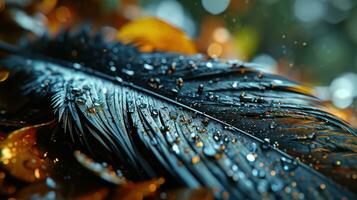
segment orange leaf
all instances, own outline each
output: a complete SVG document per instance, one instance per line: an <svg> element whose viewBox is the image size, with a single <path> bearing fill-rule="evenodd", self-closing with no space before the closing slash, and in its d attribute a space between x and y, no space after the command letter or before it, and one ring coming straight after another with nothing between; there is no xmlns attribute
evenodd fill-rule
<svg viewBox="0 0 357 200"><path fill-rule="evenodd" d="M159 51L176 52L186 54L193 54L197 52L197 51L193 43L184 32L177 28L157 18L150 17L133 21L126 24L119 30L117 37L119 40L127 44L130 43L138 45L140 50L147 52L158 50Z"/></svg>
<svg viewBox="0 0 357 200"><path fill-rule="evenodd" d="M95 174L95 175L108 182L111 183L119 185L124 184L126 181L124 177L118 175L115 171L113 167L109 165L104 165L96 162L86 155L80 152L81 151L76 151L75 150L74 155L76 159L82 166L90 171Z"/></svg>
<svg viewBox="0 0 357 200"><path fill-rule="evenodd" d="M26 127L15 131L10 134L7 138L0 143L0 164L10 175L26 182L33 182L45 179L49 174L51 170L50 164L50 160L46 157L44 153L37 144L37 134L38 128L48 125L49 124L42 124L34 126Z"/></svg>
<svg viewBox="0 0 357 200"><path fill-rule="evenodd" d="M0 70L0 82L4 82L6 79L7 81L7 79L9 76L9 71L5 70Z"/></svg>
<svg viewBox="0 0 357 200"><path fill-rule="evenodd" d="M161 185L165 182L165 178L157 178L159 179L154 179L152 180L135 183L133 183L129 182L121 186L114 190L110 198L108 199L112 199L133 200L141 200L145 198L155 194Z"/></svg>

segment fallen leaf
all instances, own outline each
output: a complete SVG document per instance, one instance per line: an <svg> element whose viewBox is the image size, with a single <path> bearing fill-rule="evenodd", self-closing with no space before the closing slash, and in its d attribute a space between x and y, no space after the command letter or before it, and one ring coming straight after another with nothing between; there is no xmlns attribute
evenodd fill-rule
<svg viewBox="0 0 357 200"><path fill-rule="evenodd" d="M9 76L9 71L5 70L0 70L0 82L2 82L6 81Z"/></svg>
<svg viewBox="0 0 357 200"><path fill-rule="evenodd" d="M193 54L197 52L195 46L185 33L179 29L159 19L150 17L151 18L145 18L133 21L126 24L119 30L117 37L119 40L127 44L132 43L139 46L139 49L143 51L148 52L157 50L162 51L176 52L186 54Z"/></svg>
<svg viewBox="0 0 357 200"><path fill-rule="evenodd" d="M5 140L0 143L0 165L12 176L20 180L31 183L36 181L43 180L50 174L51 168L50 160L46 156L45 152L42 151L37 144L37 133L38 129L48 125L49 124L40 124L38 125L22 128L11 133L9 135Z"/></svg>
<svg viewBox="0 0 357 200"><path fill-rule="evenodd" d="M104 163L100 163L96 162L89 157L79 151L74 151L74 155L77 161L84 167L102 179L110 183L116 184L119 185L124 184L126 181L124 177L117 174L113 168L113 167Z"/></svg>
<svg viewBox="0 0 357 200"><path fill-rule="evenodd" d="M23 188L15 195L17 199L62 199L85 200L102 200L106 198L109 193L109 189L103 186L101 186L93 182L85 180L81 180L84 182L66 182L66 183L49 178L45 179L47 180L32 184L30 184ZM81 188L84 188L84 191L81 191Z"/></svg>
<svg viewBox="0 0 357 200"><path fill-rule="evenodd" d="M145 198L155 194L159 187L165 182L165 178L159 178L157 179L152 180L136 183L128 183L118 187L113 193L110 197L109 199L133 200L141 200Z"/></svg>

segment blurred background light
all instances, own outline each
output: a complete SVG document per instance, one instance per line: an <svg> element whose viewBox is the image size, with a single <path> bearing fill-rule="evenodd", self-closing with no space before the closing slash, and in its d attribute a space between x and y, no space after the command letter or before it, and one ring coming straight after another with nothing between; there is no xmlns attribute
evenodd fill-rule
<svg viewBox="0 0 357 200"><path fill-rule="evenodd" d="M230 34L226 28L222 27L218 27L218 28L214 30L213 35L213 37L217 42L222 43L227 42L229 39L230 38Z"/></svg>
<svg viewBox="0 0 357 200"><path fill-rule="evenodd" d="M352 104L353 100L353 98L357 96L357 74L355 73L347 73L333 80L330 86L330 91L332 102L336 107L341 108L346 108Z"/></svg>
<svg viewBox="0 0 357 200"><path fill-rule="evenodd" d="M202 0L202 5L206 11L212 14L216 15L221 13L226 10L230 2L230 0Z"/></svg>
<svg viewBox="0 0 357 200"><path fill-rule="evenodd" d="M297 18L302 21L305 22L316 22L320 20L326 13L326 11L325 2L322 0L295 0L294 8L294 12Z"/></svg>
<svg viewBox="0 0 357 200"><path fill-rule="evenodd" d="M353 3L351 2L355 0L329 0L329 1L334 7L340 9L338 10L347 11L351 9L353 4Z"/></svg>
<svg viewBox="0 0 357 200"><path fill-rule="evenodd" d="M215 58L219 57L222 53L223 49L222 50L222 45L216 42L214 42L210 44L207 50L207 53L210 57Z"/></svg>
<svg viewBox="0 0 357 200"><path fill-rule="evenodd" d="M162 1L162 2L158 4L155 15L160 18L164 19L174 25L178 27L184 27L185 18L185 14L182 6L181 5L181 4L174 0L165 0L167 1Z"/></svg>
<svg viewBox="0 0 357 200"><path fill-rule="evenodd" d="M156 3L152 4L147 4L149 5L145 7L145 11L147 11L149 15L158 17L159 18L185 31L189 36L193 37L196 33L196 28L194 23L191 17L189 12L186 11L180 3L179 1L173 0L167 0L163 1L160 1Z"/></svg>
<svg viewBox="0 0 357 200"><path fill-rule="evenodd" d="M275 73L277 72L277 63L275 59L269 55L267 54L260 54L253 58L252 62L259 64L255 67L262 71L266 72Z"/></svg>
<svg viewBox="0 0 357 200"><path fill-rule="evenodd" d="M10 12L10 15L22 29L32 30L38 34L44 33L44 27L48 28L50 33L54 34L67 27L77 26L79 22L88 21L93 22L95 28L106 27L102 30L107 40L114 40L120 27L132 20L150 16L155 16L169 23L182 30L192 38L192 46L196 46L199 53L207 54L210 58L235 59L259 64L250 66L263 71L277 73L296 81L301 82L316 89L317 96L339 108L350 109L355 109L357 114L357 97L355 93L357 84L354 78L348 78L355 76L357 72L357 0L351 0L235 0L149 0L79 0L75 1L61 0L0 0L0 23L8 29L0 29L0 39L14 41L18 36L19 30L11 23L3 24L9 18L7 10L17 9L23 12Z"/></svg>

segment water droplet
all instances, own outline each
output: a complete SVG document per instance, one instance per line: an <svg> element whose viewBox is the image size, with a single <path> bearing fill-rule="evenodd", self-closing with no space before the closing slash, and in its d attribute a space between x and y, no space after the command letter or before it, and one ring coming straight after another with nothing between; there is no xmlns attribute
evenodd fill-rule
<svg viewBox="0 0 357 200"><path fill-rule="evenodd" d="M169 132L170 131L170 127L168 126L162 126L160 130L162 131L160 132L166 133L164 132Z"/></svg>
<svg viewBox="0 0 357 200"><path fill-rule="evenodd" d="M123 79L121 77L117 76L116 75L115 79L117 82L122 83L123 81Z"/></svg>
<svg viewBox="0 0 357 200"><path fill-rule="evenodd" d="M202 84L199 85L197 90L198 94L202 94L204 89L204 85Z"/></svg>
<svg viewBox="0 0 357 200"><path fill-rule="evenodd" d="M195 143L196 147L200 148L204 146L203 142L202 141L198 141Z"/></svg>
<svg viewBox="0 0 357 200"><path fill-rule="evenodd" d="M199 138L199 137L196 133L192 133L191 132L190 137L193 141L197 141Z"/></svg>
<svg viewBox="0 0 357 200"><path fill-rule="evenodd" d="M234 60L228 60L227 63L229 65L232 67L238 67L242 65L243 63L241 61L237 60L232 59Z"/></svg>
<svg viewBox="0 0 357 200"><path fill-rule="evenodd" d="M283 170L287 171L291 171L295 170L298 165L297 161L290 158L285 157L281 157L280 161L281 161L282 166Z"/></svg>
<svg viewBox="0 0 357 200"><path fill-rule="evenodd" d="M155 68L153 66L148 64L144 64L144 68L147 70L152 70Z"/></svg>
<svg viewBox="0 0 357 200"><path fill-rule="evenodd" d="M177 79L176 82L177 86L180 88L183 86L184 82L182 78L181 77Z"/></svg>
<svg viewBox="0 0 357 200"><path fill-rule="evenodd" d="M93 105L95 107L100 107L101 105L102 104L98 102L94 102Z"/></svg>
<svg viewBox="0 0 357 200"><path fill-rule="evenodd" d="M205 155L208 157L214 157L216 155L217 151L211 146L205 146L203 149L204 156Z"/></svg>
<svg viewBox="0 0 357 200"><path fill-rule="evenodd" d="M246 102L247 100L247 98L245 92L241 92L239 98L241 102Z"/></svg>
<svg viewBox="0 0 357 200"><path fill-rule="evenodd" d="M155 89L159 89L163 87L163 84L162 86L160 78L153 78L153 77L149 79L148 84L149 86Z"/></svg>
<svg viewBox="0 0 357 200"><path fill-rule="evenodd" d="M234 81L232 84L233 89L234 88L237 88L238 86L238 81Z"/></svg>
<svg viewBox="0 0 357 200"><path fill-rule="evenodd" d="M158 110L157 109L153 109L151 112L151 115L154 117L158 116Z"/></svg>
<svg viewBox="0 0 357 200"><path fill-rule="evenodd" d="M166 74L170 74L169 75L175 72L176 71L176 67L177 63L175 62L171 63L171 64L168 68L166 72Z"/></svg>
<svg viewBox="0 0 357 200"><path fill-rule="evenodd" d="M169 114L170 119L175 120L177 119L177 113L173 111L170 111Z"/></svg>
<svg viewBox="0 0 357 200"><path fill-rule="evenodd" d="M173 144L171 148L174 153L179 154L180 154L180 152L179 148L177 144Z"/></svg>
<svg viewBox="0 0 357 200"><path fill-rule="evenodd" d="M169 133L170 132L165 132L168 133L168 134L165 135L167 142L171 144L175 142L175 138L172 138L174 137L170 134Z"/></svg>
<svg viewBox="0 0 357 200"><path fill-rule="evenodd" d="M71 93L77 96L78 96L82 95L83 91L79 88L72 88L71 91Z"/></svg>
<svg viewBox="0 0 357 200"><path fill-rule="evenodd" d="M56 184L54 180L52 178L48 177L46 179L46 185L51 188L56 188Z"/></svg>
<svg viewBox="0 0 357 200"><path fill-rule="evenodd" d="M207 62L206 65L207 68L212 68L213 66L214 65L210 62Z"/></svg>
<svg viewBox="0 0 357 200"><path fill-rule="evenodd" d="M194 61L190 60L188 63L191 67L193 69L197 69L197 65Z"/></svg>
<svg viewBox="0 0 357 200"><path fill-rule="evenodd" d="M80 67L82 66L78 63L73 63L73 68L78 69L82 68Z"/></svg>
<svg viewBox="0 0 357 200"><path fill-rule="evenodd" d="M110 71L114 72L118 69L114 66L111 66L110 69Z"/></svg>
<svg viewBox="0 0 357 200"><path fill-rule="evenodd" d="M246 159L251 162L254 162L257 156L257 154L255 153L249 153L246 155Z"/></svg>
<svg viewBox="0 0 357 200"><path fill-rule="evenodd" d="M262 150L266 150L270 149L270 139L268 138L264 138L263 141L262 145L261 143L261 148Z"/></svg>
<svg viewBox="0 0 357 200"><path fill-rule="evenodd" d="M97 113L96 112L96 108L95 107L91 107L87 109L87 112L93 114Z"/></svg>
<svg viewBox="0 0 357 200"><path fill-rule="evenodd" d="M324 183L320 184L319 188L322 190L325 190L326 188L326 184L322 184Z"/></svg>
<svg viewBox="0 0 357 200"><path fill-rule="evenodd" d="M218 131L214 133L213 138L216 142L219 142L221 139L221 135L220 131Z"/></svg>
<svg viewBox="0 0 357 200"><path fill-rule="evenodd" d="M274 181L271 185L271 189L273 192L277 192L283 189L284 185L283 182L279 181Z"/></svg>
<svg viewBox="0 0 357 200"><path fill-rule="evenodd" d="M173 94L173 95L177 96L179 92L176 88L172 88L174 89L171 89L171 91Z"/></svg>
<svg viewBox="0 0 357 200"><path fill-rule="evenodd" d="M224 136L223 141L223 142L227 144L227 142L228 144L230 140L229 136Z"/></svg>
<svg viewBox="0 0 357 200"><path fill-rule="evenodd" d="M142 109L146 108L147 106L147 104L145 103L140 103L139 107Z"/></svg>
<svg viewBox="0 0 357 200"><path fill-rule="evenodd" d="M76 103L80 105L81 105L85 104L86 100L84 98L80 97L79 96L76 100Z"/></svg>
<svg viewBox="0 0 357 200"><path fill-rule="evenodd" d="M312 133L308 135L307 134L307 138L311 140L315 138L316 137L316 133L312 132L314 133Z"/></svg>
<svg viewBox="0 0 357 200"><path fill-rule="evenodd" d="M130 100L126 103L128 103L128 112L130 113L134 113L135 109L134 102L131 100Z"/></svg>
<svg viewBox="0 0 357 200"><path fill-rule="evenodd" d="M200 161L200 157L198 156L193 156L191 159L192 164L196 164Z"/></svg>
<svg viewBox="0 0 357 200"><path fill-rule="evenodd" d="M274 121L272 122L271 123L269 127L271 128L269 129L274 129L276 127L276 123Z"/></svg>
<svg viewBox="0 0 357 200"><path fill-rule="evenodd" d="M134 75L134 71L132 70L126 69L122 69L122 72L130 76L133 76Z"/></svg>
<svg viewBox="0 0 357 200"><path fill-rule="evenodd" d="M202 121L202 123L204 126L208 126L209 120L209 118L205 117Z"/></svg>
<svg viewBox="0 0 357 200"><path fill-rule="evenodd" d="M333 163L335 166L341 166L341 162L342 161L338 160Z"/></svg>
<svg viewBox="0 0 357 200"><path fill-rule="evenodd" d="M268 190L269 186L268 181L264 180L262 180L258 182L257 189L259 193L266 193Z"/></svg>

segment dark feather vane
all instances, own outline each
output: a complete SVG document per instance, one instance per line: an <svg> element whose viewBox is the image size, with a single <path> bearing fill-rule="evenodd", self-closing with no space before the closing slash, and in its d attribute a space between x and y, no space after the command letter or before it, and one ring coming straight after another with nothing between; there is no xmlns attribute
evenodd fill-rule
<svg viewBox="0 0 357 200"><path fill-rule="evenodd" d="M344 196L353 199L354 195L330 180L346 186L352 190L356 189L356 131L343 121L326 112L321 102L297 84L276 75L266 74L253 70L250 64L236 61L222 62L218 60L207 60L202 55L188 56L163 52L145 53L139 52L135 47L114 42L103 41L101 36L91 36L85 30L74 33L65 32L55 38L42 38L36 41L23 44L16 54L1 60L1 64L9 68L14 80L20 76L28 76L26 83L22 88L24 94L37 96L48 101L59 123L65 131L64 139L69 142L74 149L82 149L99 159L109 161L122 170L126 177L135 180L164 176L173 187L177 184L190 187L206 186L217 189L217 198L224 191L228 192L232 199L252 198L259 199L263 197L274 198L336 199ZM309 164L315 168L309 167L299 161Z"/></svg>

